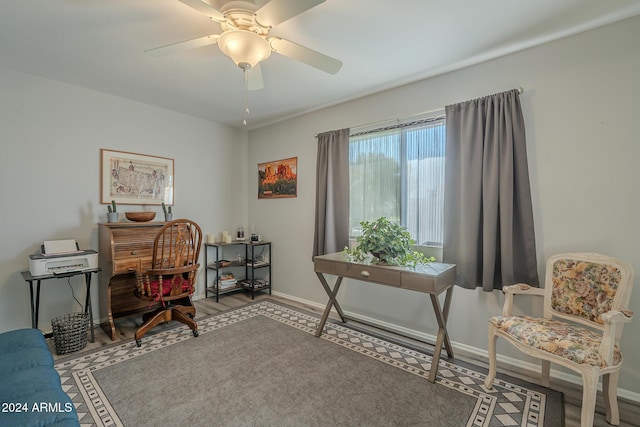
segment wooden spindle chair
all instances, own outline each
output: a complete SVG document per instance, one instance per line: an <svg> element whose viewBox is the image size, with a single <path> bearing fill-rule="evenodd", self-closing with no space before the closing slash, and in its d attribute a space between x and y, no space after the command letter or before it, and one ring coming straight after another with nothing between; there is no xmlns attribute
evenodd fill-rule
<svg viewBox="0 0 640 427"><path fill-rule="evenodd" d="M154 311L143 316L143 324L135 331L135 342L140 348L142 338L147 332L159 324L175 320L183 323L190 327L194 336L198 337L198 327L194 319L196 310L191 301L191 297L195 290L196 276L199 265L198 261L202 238L201 228L193 221L186 219L178 219L166 223L159 231L154 240L151 269L136 272L136 288L135 293L137 297L152 303L160 303L159 308Z"/></svg>

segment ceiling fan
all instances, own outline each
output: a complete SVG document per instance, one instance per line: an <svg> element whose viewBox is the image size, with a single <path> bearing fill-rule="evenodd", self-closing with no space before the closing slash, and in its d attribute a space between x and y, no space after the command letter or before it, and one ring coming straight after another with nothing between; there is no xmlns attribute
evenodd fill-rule
<svg viewBox="0 0 640 427"><path fill-rule="evenodd" d="M212 20L220 24L223 31L221 34L213 34L148 50L146 52L155 56L164 56L179 51L210 45L217 43L221 51L233 60L236 65L245 71L248 90L255 90L263 87L260 63L268 58L273 51L331 74L336 74L342 66L342 62L338 60L280 37L268 36L273 27L324 2L326 0L276 0L258 1L264 4L259 8L253 1L243 0L178 0L207 16Z"/></svg>

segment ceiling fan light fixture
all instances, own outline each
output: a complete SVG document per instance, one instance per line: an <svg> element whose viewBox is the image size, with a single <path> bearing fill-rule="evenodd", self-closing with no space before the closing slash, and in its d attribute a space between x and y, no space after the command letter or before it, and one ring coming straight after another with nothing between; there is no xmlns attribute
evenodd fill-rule
<svg viewBox="0 0 640 427"><path fill-rule="evenodd" d="M253 68L260 62L268 58L271 53L271 47L268 41L263 37L253 32L246 30L228 30L221 34L218 39L218 46L224 54L231 58L234 63L242 69L247 70Z"/></svg>

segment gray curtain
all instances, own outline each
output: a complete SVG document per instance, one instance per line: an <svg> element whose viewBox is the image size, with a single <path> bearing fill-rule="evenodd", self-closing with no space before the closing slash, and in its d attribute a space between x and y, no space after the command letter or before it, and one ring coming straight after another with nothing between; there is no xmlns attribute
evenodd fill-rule
<svg viewBox="0 0 640 427"><path fill-rule="evenodd" d="M471 289L481 286L484 291L491 291L513 283L523 282L535 286L539 285L538 277L531 196L529 181L524 122L518 91L513 90L453 105L446 106L446 132L444 228L443 261L457 264L457 285Z"/></svg>
<svg viewBox="0 0 640 427"><path fill-rule="evenodd" d="M313 256L342 251L348 244L349 230L349 129L342 129L318 134L318 147L316 177L316 205Z"/></svg>

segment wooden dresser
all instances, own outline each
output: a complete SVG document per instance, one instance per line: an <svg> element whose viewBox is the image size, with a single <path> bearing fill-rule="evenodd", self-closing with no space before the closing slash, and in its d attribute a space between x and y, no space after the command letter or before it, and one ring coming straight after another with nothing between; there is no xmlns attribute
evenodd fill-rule
<svg viewBox="0 0 640 427"><path fill-rule="evenodd" d="M140 269L146 269L151 267L153 244L154 238L165 222L118 222L116 223L99 223L99 265L102 271L99 275L99 291L101 327L114 341L116 337L115 319L135 314L143 313L155 309L157 305L134 297L135 281L135 270Z"/></svg>

